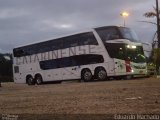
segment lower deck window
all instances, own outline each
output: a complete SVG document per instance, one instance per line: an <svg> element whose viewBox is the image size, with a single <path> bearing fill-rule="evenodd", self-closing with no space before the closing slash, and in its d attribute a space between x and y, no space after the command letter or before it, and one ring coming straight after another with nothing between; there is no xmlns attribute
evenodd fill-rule
<svg viewBox="0 0 160 120"><path fill-rule="evenodd" d="M56 59L52 60L40 61L40 68L43 70L53 69L67 67L75 66L86 65L90 64L103 63L104 61L104 59L102 55L88 54L90 55L80 55L68 57Z"/></svg>
<svg viewBox="0 0 160 120"><path fill-rule="evenodd" d="M19 73L19 67L18 66L14 66L14 73Z"/></svg>

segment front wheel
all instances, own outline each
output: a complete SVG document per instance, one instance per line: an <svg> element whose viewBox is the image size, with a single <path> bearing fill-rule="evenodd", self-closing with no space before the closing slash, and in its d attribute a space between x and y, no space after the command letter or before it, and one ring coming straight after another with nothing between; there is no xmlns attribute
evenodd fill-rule
<svg viewBox="0 0 160 120"><path fill-rule="evenodd" d="M133 79L133 75L127 75L126 77L125 75L125 80L129 80Z"/></svg>
<svg viewBox="0 0 160 120"><path fill-rule="evenodd" d="M91 81L93 77L91 71L88 69L86 69L82 71L81 79L85 81L86 82Z"/></svg>

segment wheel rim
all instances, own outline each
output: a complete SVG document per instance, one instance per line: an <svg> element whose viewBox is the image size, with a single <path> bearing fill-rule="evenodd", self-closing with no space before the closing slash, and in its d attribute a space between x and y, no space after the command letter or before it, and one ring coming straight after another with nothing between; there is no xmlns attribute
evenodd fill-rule
<svg viewBox="0 0 160 120"><path fill-rule="evenodd" d="M88 71L84 73L84 78L85 80L89 80L93 77L92 76L91 72Z"/></svg>
<svg viewBox="0 0 160 120"><path fill-rule="evenodd" d="M30 77L28 80L28 84L31 85L33 82L33 78Z"/></svg>
<svg viewBox="0 0 160 120"><path fill-rule="evenodd" d="M42 80L39 76L36 80L37 84L41 84L42 82Z"/></svg>
<svg viewBox="0 0 160 120"><path fill-rule="evenodd" d="M104 70L100 70L98 73L98 77L101 81L102 80L106 78L106 72Z"/></svg>
<svg viewBox="0 0 160 120"><path fill-rule="evenodd" d="M128 80L132 79L132 78L131 74L130 76L126 76L127 81Z"/></svg>

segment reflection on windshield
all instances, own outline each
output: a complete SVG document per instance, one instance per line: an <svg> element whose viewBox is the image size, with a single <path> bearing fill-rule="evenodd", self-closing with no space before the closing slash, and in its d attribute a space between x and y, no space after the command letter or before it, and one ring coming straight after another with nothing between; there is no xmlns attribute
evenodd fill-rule
<svg viewBox="0 0 160 120"><path fill-rule="evenodd" d="M126 53L126 55L127 59L136 63L144 63L145 62L145 58L143 50L141 46L137 46L135 49L127 48Z"/></svg>
<svg viewBox="0 0 160 120"><path fill-rule="evenodd" d="M124 39L127 39L133 42L138 42L139 40L135 32L132 30L128 28L121 27L119 28L122 35Z"/></svg>
<svg viewBox="0 0 160 120"><path fill-rule="evenodd" d="M146 61L143 50L142 46L137 46L127 47L129 46L124 44L118 43L119 44L115 43L105 43L105 46L108 52L110 57L113 58L124 60L128 60L132 62L138 63L142 63L146 62Z"/></svg>

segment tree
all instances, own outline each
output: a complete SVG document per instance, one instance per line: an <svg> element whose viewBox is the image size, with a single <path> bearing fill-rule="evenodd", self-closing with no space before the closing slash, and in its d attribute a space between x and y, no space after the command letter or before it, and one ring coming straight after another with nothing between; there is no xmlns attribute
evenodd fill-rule
<svg viewBox="0 0 160 120"><path fill-rule="evenodd" d="M157 12L155 7L153 5L153 11L151 11L144 13L143 17L144 16L147 18L153 18L157 17ZM156 22L146 21L141 21L139 22L144 22L152 24L157 26L157 23ZM160 14L160 9L159 11L159 16Z"/></svg>
<svg viewBox="0 0 160 120"><path fill-rule="evenodd" d="M148 18L152 18L157 17L157 14L156 7L153 6L153 9L155 10L147 12L143 15ZM160 9L159 11L159 16L160 14ZM156 24L156 23L155 22L155 24Z"/></svg>
<svg viewBox="0 0 160 120"><path fill-rule="evenodd" d="M156 7L153 7L154 11L150 11L145 13L144 16L148 18L152 18L156 17L157 22L155 23L154 23L157 27L157 33L156 31L157 35L157 39L158 47L159 48L153 49L153 55L152 53L153 57L153 61L156 65L156 69L157 73L159 72L160 60L160 56L159 58L160 54L160 23L159 25L160 21L160 17L158 16L160 16L160 12L158 4L158 0L156 0ZM153 43L152 44L153 46Z"/></svg>
<svg viewBox="0 0 160 120"><path fill-rule="evenodd" d="M0 52L0 81L13 81L12 78L12 55L10 54L1 54ZM5 59L8 58L10 59Z"/></svg>
<svg viewBox="0 0 160 120"><path fill-rule="evenodd" d="M160 72L159 70L160 62L160 56L159 58L160 54L160 48L156 48L154 49L153 50L153 57L152 55L153 62L156 66L156 71L159 72Z"/></svg>
<svg viewBox="0 0 160 120"><path fill-rule="evenodd" d="M156 18L158 17L156 16L160 16L160 10L158 10L158 15L157 15L157 11L156 7L153 6L153 11L151 11L144 13L144 16L147 18ZM156 25L157 27L157 23L155 22L145 21L141 21L139 22L144 22ZM160 20L160 17L159 18ZM159 20L159 22L160 22L160 21Z"/></svg>
<svg viewBox="0 0 160 120"><path fill-rule="evenodd" d="M150 22L148 23L152 23L157 25L157 38L158 44L158 48L160 48L160 23L159 25L160 21L160 17L159 19L160 13L160 12L158 4L158 0L156 0L156 7L153 7L154 11L150 11L145 13L144 16L149 18L154 17L156 17L157 21L156 23Z"/></svg>

